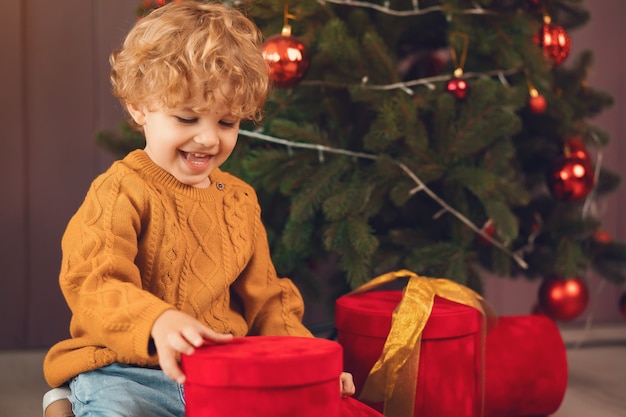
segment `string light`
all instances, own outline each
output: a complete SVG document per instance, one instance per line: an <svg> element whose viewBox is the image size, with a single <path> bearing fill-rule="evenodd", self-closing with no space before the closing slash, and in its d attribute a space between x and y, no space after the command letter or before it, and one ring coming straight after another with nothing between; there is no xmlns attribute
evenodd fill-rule
<svg viewBox="0 0 626 417"><path fill-rule="evenodd" d="M425 86L432 89L435 83L449 80L450 76L445 74L402 82L387 84L376 85L367 83L369 77L365 76L361 78L360 88L374 90L382 90L386 91L400 89L411 95L415 94L409 87ZM483 72L468 72L463 74L463 79L476 78L484 78L485 76L494 77L498 77L503 84L508 85L504 77L518 73L522 71L522 67L505 70L495 70ZM321 86L335 88L348 88L352 86L351 84L336 83L318 80L309 80L300 82L300 86Z"/></svg>
<svg viewBox="0 0 626 417"><path fill-rule="evenodd" d="M325 5L326 3L330 3L349 6L368 8L387 14L395 16L411 16L422 15L435 12L442 12L451 13L450 9L444 6L432 6L421 9L419 6L417 1L413 1L413 10L397 10L389 8L387 1L383 6L369 2L348 0L318 0L318 3ZM492 11L488 11L474 4L474 8L460 9L452 12L459 14L484 14L497 15L498 13Z"/></svg>
<svg viewBox="0 0 626 417"><path fill-rule="evenodd" d="M582 218L584 219L588 217L591 210L595 205L595 186L586 198L581 211L582 213ZM600 149L596 154L595 161L594 180L594 184L598 184L603 161L603 153ZM600 140L595 132L591 132L590 136L596 144L600 144Z"/></svg>

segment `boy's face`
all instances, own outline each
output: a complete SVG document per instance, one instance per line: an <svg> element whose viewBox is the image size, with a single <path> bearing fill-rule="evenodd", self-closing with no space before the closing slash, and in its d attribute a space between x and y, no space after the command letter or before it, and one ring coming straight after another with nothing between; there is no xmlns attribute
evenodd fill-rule
<svg viewBox="0 0 626 417"><path fill-rule="evenodd" d="M143 127L146 141L145 151L156 164L171 174L182 183L199 188L207 188L210 184L209 174L227 160L236 145L240 120L230 114L229 107L221 98L217 98L214 104L208 109L197 112L191 109L201 107L201 101L193 100L175 108L162 107L152 111L145 106L128 106L129 113L137 123Z"/></svg>

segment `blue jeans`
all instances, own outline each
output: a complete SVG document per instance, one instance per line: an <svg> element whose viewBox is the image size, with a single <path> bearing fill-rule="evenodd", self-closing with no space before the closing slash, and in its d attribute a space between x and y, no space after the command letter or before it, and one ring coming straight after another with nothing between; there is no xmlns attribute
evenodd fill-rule
<svg viewBox="0 0 626 417"><path fill-rule="evenodd" d="M71 394L69 398L71 402L76 417L184 417L185 411L183 387L170 379L159 369L151 369L115 363L108 366L81 374L74 378L70 383Z"/></svg>

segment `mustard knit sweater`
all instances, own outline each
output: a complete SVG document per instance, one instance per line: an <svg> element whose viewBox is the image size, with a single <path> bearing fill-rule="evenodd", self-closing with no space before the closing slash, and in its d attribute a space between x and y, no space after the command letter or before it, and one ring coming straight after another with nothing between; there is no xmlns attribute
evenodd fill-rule
<svg viewBox="0 0 626 417"><path fill-rule="evenodd" d="M54 345L44 359L44 375L50 386L57 387L80 373L117 362L147 366L158 366L158 359L151 345L151 330L155 319L167 309L176 309L191 315L217 332L245 335L312 335L302 324L303 302L297 289L289 279L278 277L270 258L266 232L261 222L259 205L254 190L241 180L218 169L210 175L211 186L205 190L184 185L151 161L144 151L138 149L116 163L92 183L84 202L69 223L62 240L62 262L59 281L64 296L71 310L70 338Z"/></svg>

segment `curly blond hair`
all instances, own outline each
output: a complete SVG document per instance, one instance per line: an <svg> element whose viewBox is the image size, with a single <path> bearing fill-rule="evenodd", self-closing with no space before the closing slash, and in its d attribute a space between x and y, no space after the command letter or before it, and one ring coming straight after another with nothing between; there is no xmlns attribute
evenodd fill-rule
<svg viewBox="0 0 626 417"><path fill-rule="evenodd" d="M224 95L225 101L230 104L232 115L244 119L260 120L263 106L270 87L267 65L262 55L262 34L256 25L239 10L217 3L202 3L194 1L171 2L140 19L127 35L121 50L116 50L110 55L111 73L110 77L114 95L119 98L124 106L133 105L160 106L174 108L201 94L208 107L213 103L218 92Z"/></svg>

